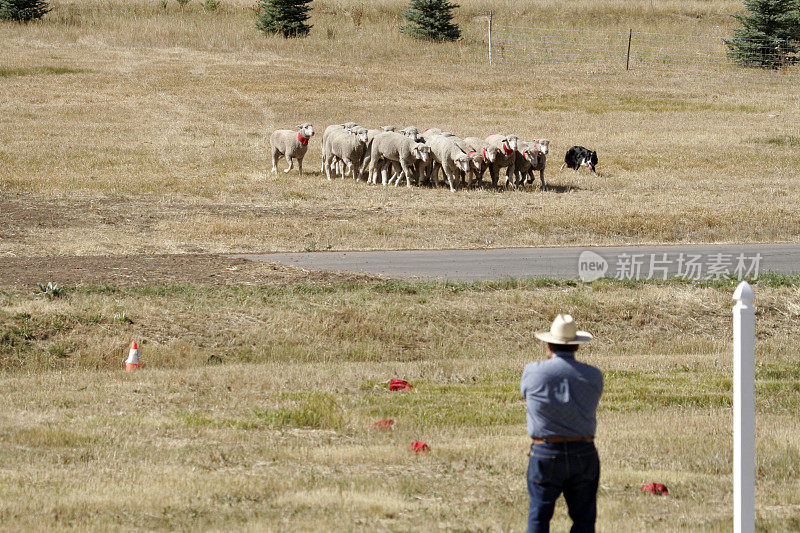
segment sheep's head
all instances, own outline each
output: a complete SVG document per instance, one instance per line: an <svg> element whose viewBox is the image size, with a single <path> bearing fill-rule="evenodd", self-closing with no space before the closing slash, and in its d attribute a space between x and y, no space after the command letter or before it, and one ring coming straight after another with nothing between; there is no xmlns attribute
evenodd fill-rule
<svg viewBox="0 0 800 533"><path fill-rule="evenodd" d="M345 122L347 123L340 124L340 126L349 131L350 130L353 128L358 126L358 124L354 122Z"/></svg>
<svg viewBox="0 0 800 533"><path fill-rule="evenodd" d="M361 127L356 127L350 130L352 134L353 134L357 137L359 141L364 143L368 142L368 129Z"/></svg>
<svg viewBox="0 0 800 533"><path fill-rule="evenodd" d="M508 135L505 140L503 144L507 146L512 151L516 151L518 147L518 137L515 135Z"/></svg>
<svg viewBox="0 0 800 533"><path fill-rule="evenodd" d="M536 166L538 162L540 154L542 154L537 144L533 143L532 145L522 151L523 157L532 165Z"/></svg>
<svg viewBox="0 0 800 533"><path fill-rule="evenodd" d="M550 141L547 139L540 139L535 141L542 153L546 155L549 151L549 145Z"/></svg>
<svg viewBox="0 0 800 533"><path fill-rule="evenodd" d="M314 130L312 124L308 123L298 124L297 127L304 138L309 139L314 135Z"/></svg>
<svg viewBox="0 0 800 533"><path fill-rule="evenodd" d="M381 128L379 128L385 132L393 132L396 130L396 126L392 125L388 125L384 126L381 126Z"/></svg>
<svg viewBox="0 0 800 533"><path fill-rule="evenodd" d="M486 162L491 164L495 162L499 153L499 149L495 146L490 145L485 147L484 152Z"/></svg>
<svg viewBox="0 0 800 533"><path fill-rule="evenodd" d="M482 166L485 161L484 160L483 154L473 150L469 152L468 156L470 159L472 168L476 171L479 172Z"/></svg>
<svg viewBox="0 0 800 533"><path fill-rule="evenodd" d="M417 128L413 126L410 126L398 131L405 136L410 138L416 142L423 142L423 138L419 134L419 132Z"/></svg>
<svg viewBox="0 0 800 533"><path fill-rule="evenodd" d="M461 154L454 159L457 168L463 172L468 172L471 164L472 159L466 154Z"/></svg>
<svg viewBox="0 0 800 533"><path fill-rule="evenodd" d="M412 150L416 158L423 162L427 162L430 158L431 154L431 150L430 147L423 143L416 143Z"/></svg>

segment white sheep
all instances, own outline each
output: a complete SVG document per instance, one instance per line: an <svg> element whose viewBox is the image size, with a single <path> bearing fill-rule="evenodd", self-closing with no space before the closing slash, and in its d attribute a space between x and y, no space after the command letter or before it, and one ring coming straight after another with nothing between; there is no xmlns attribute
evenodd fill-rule
<svg viewBox="0 0 800 533"><path fill-rule="evenodd" d="M323 133L322 146L321 144L322 157L321 168L320 172L329 175L328 168L335 168L336 174L343 174L344 163L336 157L331 155L329 147L329 141L334 132L348 132L355 128L361 127L354 122L348 122L341 124L329 125Z"/></svg>
<svg viewBox="0 0 800 533"><path fill-rule="evenodd" d="M466 150L464 141L454 136L434 135L429 138L427 142L431 149L433 155L442 169L447 179L451 191L454 192L459 185L462 177L462 172L465 175L469 171L471 164L471 159L468 155ZM432 176L435 185L438 186L438 168L434 168Z"/></svg>
<svg viewBox="0 0 800 533"><path fill-rule="evenodd" d="M371 150L372 142L375 136L381 133L392 131L395 131L396 127L392 125L381 126L379 129L368 129L368 137L367 144L365 148L365 155L362 161L361 166L358 172L358 178L362 177L368 170L371 156Z"/></svg>
<svg viewBox="0 0 800 533"><path fill-rule="evenodd" d="M349 172L355 180L359 178L358 172L364 156L368 138L368 132L366 128L355 126L348 130L342 131L333 131L327 140L325 156L326 160L330 161L335 159L347 167L346 172L343 166L338 170L343 179ZM326 174L329 180L331 179L330 174L330 164L326 169Z"/></svg>
<svg viewBox="0 0 800 533"><path fill-rule="evenodd" d="M424 142L424 139L419 134L418 128L414 126L409 126L398 131L400 133L410 138L416 142Z"/></svg>
<svg viewBox="0 0 800 533"><path fill-rule="evenodd" d="M516 178L515 183L518 185L524 185L526 180L533 184L535 180L533 172L539 170L542 190L545 188L544 172L546 164L546 153L539 141L525 142L520 141L516 152L515 171Z"/></svg>
<svg viewBox="0 0 800 533"><path fill-rule="evenodd" d="M309 123L304 123L297 126L299 131L284 129L275 130L270 137L270 142L272 153L272 172L277 173L277 164L278 160L281 156L285 156L289 166L283 171L287 173L293 169L293 160L297 160L299 173L302 177L302 161L308 148L308 144L311 138L314 134L313 126Z"/></svg>
<svg viewBox="0 0 800 533"><path fill-rule="evenodd" d="M493 186L497 186L499 178L499 171L503 168L507 168L506 181L507 186L514 186L514 176L515 170L516 154L518 139L515 135L507 135L494 134L489 136L485 139L487 143L497 149L497 155L495 161L489 165L490 174Z"/></svg>
<svg viewBox="0 0 800 533"><path fill-rule="evenodd" d="M476 137L468 137L464 139L465 143L470 150L468 154L473 161L473 168L470 172L470 184L481 183L485 172L489 167L496 160L498 151L497 147L491 145L483 139Z"/></svg>
<svg viewBox="0 0 800 533"><path fill-rule="evenodd" d="M407 188L411 186L411 176L414 171L414 165L419 162L424 163L430 159L430 148L423 143L416 143L410 138L395 132L385 132L375 136L372 142L369 172L369 183L377 183L377 171L381 168L382 178L382 183L385 187L388 183L387 171L383 162L399 162L402 172L406 179Z"/></svg>

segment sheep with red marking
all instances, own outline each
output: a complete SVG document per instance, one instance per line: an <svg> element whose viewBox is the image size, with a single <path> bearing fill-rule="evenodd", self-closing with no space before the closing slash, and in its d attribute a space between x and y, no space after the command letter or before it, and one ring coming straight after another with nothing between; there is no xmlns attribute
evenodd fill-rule
<svg viewBox="0 0 800 533"><path fill-rule="evenodd" d="M499 173L501 169L506 168L506 186L514 187L514 181L516 154L518 139L516 135L506 135L494 134L489 136L485 139L488 144L497 149L497 156L494 162L490 164L489 169L493 186L497 186L499 178Z"/></svg>
<svg viewBox="0 0 800 533"><path fill-rule="evenodd" d="M313 125L309 123L304 123L297 126L297 130L281 129L275 130L270 137L270 143L272 154L272 172L277 173L277 163L281 156L285 157L289 166L283 171L287 173L293 169L295 159L297 161L299 174L302 176L302 161L307 151L309 142L314 133Z"/></svg>

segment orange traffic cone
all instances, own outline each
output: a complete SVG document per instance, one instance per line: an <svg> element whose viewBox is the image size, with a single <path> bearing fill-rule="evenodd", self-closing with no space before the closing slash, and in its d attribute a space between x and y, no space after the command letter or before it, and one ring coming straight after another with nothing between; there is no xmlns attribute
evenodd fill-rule
<svg viewBox="0 0 800 533"><path fill-rule="evenodd" d="M137 343L133 341L130 346L129 356L126 362L126 372L130 372L138 370L140 366L139 361L139 351Z"/></svg>

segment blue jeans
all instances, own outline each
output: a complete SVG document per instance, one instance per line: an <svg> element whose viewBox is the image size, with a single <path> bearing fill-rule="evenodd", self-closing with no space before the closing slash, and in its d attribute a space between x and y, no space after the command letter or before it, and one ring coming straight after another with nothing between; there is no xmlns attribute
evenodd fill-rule
<svg viewBox="0 0 800 533"><path fill-rule="evenodd" d="M557 443L534 444L531 448L527 478L530 501L528 525L528 533L549 533L549 524L553 515L556 501L563 491L569 515L573 521L571 533L594 532L597 511L596 500L600 470L599 458L593 442L565 442Z"/></svg>

